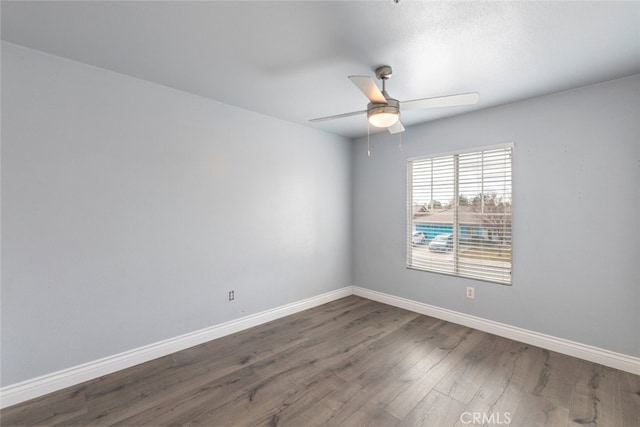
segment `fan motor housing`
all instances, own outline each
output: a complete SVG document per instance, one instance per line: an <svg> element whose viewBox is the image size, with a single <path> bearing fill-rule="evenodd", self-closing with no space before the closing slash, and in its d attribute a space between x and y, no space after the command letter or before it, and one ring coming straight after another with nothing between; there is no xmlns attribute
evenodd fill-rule
<svg viewBox="0 0 640 427"><path fill-rule="evenodd" d="M376 103L370 102L367 106L367 116L369 116L385 112L390 113L394 113L399 114L399 101L392 98L388 98L386 103Z"/></svg>

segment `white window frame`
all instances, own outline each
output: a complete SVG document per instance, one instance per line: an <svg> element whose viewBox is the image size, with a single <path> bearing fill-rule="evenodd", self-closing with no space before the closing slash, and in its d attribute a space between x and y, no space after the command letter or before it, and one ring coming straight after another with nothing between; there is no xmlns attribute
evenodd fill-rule
<svg viewBox="0 0 640 427"><path fill-rule="evenodd" d="M513 164L514 143L480 147L465 150L407 158L407 268L424 271L507 285L512 285L513 253ZM439 161L448 166L442 166L440 170L447 172L439 177L446 179L446 187L451 189L453 195L449 214L452 218L451 223L451 257L440 256L436 250L432 251L428 245L415 245L413 239L414 231L422 231L425 227L438 228L433 223L426 225L429 221L416 221L414 209L425 201L415 202L414 197L414 166L423 167L431 161L431 172L430 183L422 185L421 189L428 189L431 195L427 198L433 198L433 191L438 188L433 181L433 171ZM463 185L481 185L480 194L486 194L484 185L490 180L484 176L485 169L490 167L490 162L485 163L485 152L488 156L499 155L501 149L508 158L509 163L504 170L504 190L500 195L503 201L508 200L508 215L504 214L504 210L498 213L484 214L484 204L480 214L465 213L460 207L460 174L462 169ZM496 228L500 234L498 249L489 247L496 242L465 243L461 245L461 232L465 227L460 216L482 215L509 218ZM480 156L480 178L467 180L470 175L464 175L469 171L458 165L459 159L473 159L473 156ZM461 254L469 250L480 252L478 256L466 256L461 260ZM425 216L434 213L432 202L429 200ZM453 176L447 176L450 160ZM492 230L491 226L484 225L479 228L484 232L487 227ZM416 175L416 179L427 178L423 175ZM503 254L508 250L508 258L499 254ZM465 194L466 197L472 197L476 194ZM481 203L484 203L484 196L479 198ZM430 234L437 232L430 229ZM416 224L423 228L418 230Z"/></svg>

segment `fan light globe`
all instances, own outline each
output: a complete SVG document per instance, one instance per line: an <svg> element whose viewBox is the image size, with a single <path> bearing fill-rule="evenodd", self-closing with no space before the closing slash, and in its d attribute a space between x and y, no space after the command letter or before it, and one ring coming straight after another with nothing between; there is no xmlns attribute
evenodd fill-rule
<svg viewBox="0 0 640 427"><path fill-rule="evenodd" d="M397 107L388 105L383 106L375 107L369 109L367 113L368 120L370 124L376 127L386 128L391 126L398 122L399 118L399 110Z"/></svg>

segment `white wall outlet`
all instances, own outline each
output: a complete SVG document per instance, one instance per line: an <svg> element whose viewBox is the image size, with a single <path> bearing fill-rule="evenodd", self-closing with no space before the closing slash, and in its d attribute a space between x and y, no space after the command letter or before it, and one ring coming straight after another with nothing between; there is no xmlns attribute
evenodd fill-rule
<svg viewBox="0 0 640 427"><path fill-rule="evenodd" d="M234 291L232 290L230 291L229 291L228 295L228 299L229 301L233 301L235 298Z"/></svg>
<svg viewBox="0 0 640 427"><path fill-rule="evenodd" d="M471 287L466 287L466 297L470 299L474 299L475 297L475 288Z"/></svg>

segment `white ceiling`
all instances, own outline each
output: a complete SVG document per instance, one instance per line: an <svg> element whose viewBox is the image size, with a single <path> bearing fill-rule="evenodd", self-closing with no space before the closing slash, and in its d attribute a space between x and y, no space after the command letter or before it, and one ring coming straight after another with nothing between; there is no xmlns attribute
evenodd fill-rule
<svg viewBox="0 0 640 427"><path fill-rule="evenodd" d="M403 112L402 120L405 126L629 75L640 73L640 2L431 2L382 0L378 1L263 1L203 2L1 1L2 39L14 43L157 83L292 122L349 137L363 136L368 132L365 115L313 124L308 119L365 109L367 100L348 80L347 75L372 75L376 66L389 63L395 72L387 87L389 93L400 101L468 92L480 92L480 102L474 106Z"/></svg>

